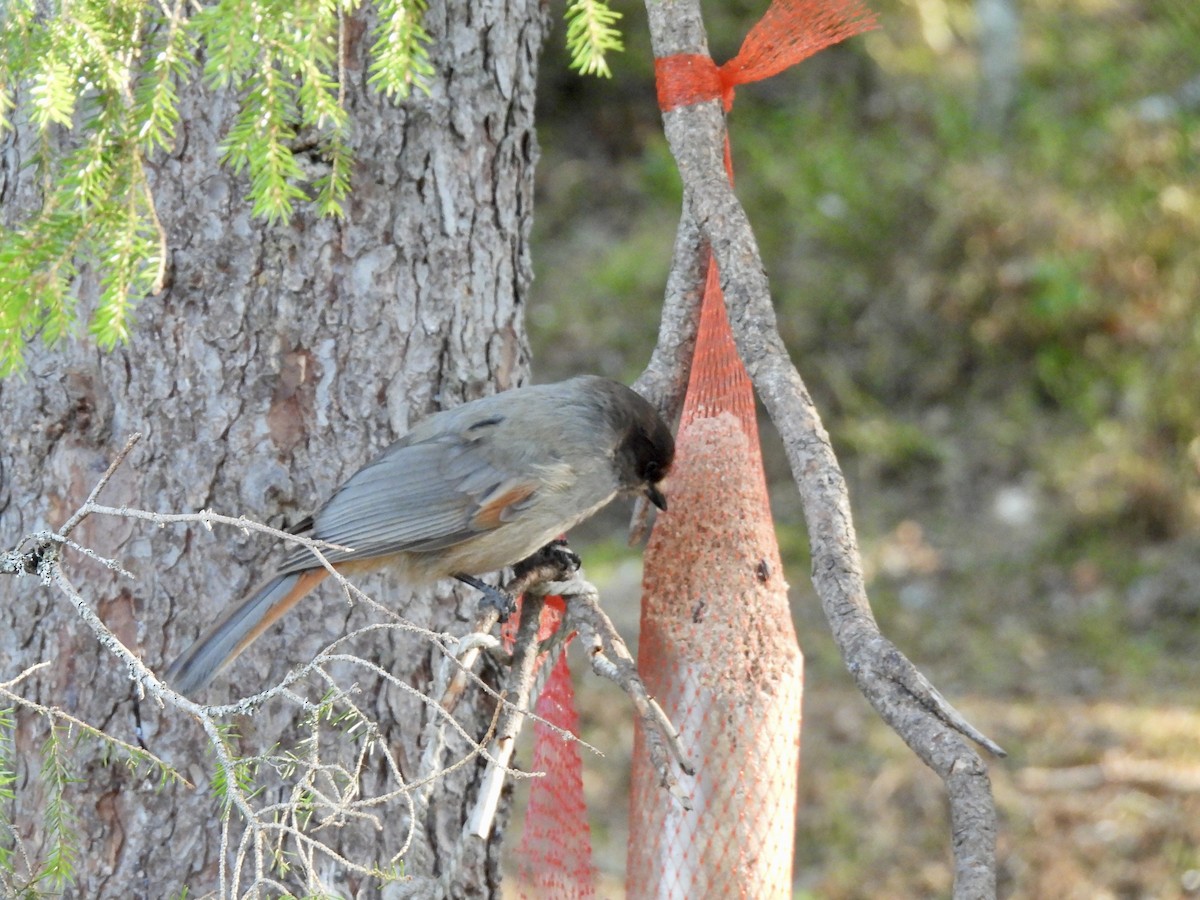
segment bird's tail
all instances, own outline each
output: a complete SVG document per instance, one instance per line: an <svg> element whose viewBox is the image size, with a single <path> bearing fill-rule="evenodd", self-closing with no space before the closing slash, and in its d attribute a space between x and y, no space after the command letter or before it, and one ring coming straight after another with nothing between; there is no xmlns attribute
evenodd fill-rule
<svg viewBox="0 0 1200 900"><path fill-rule="evenodd" d="M180 693L191 695L208 685L221 669L231 662L251 643L327 576L328 572L322 568L277 575L239 605L227 611L196 640L189 649L173 662L164 675L164 680Z"/></svg>

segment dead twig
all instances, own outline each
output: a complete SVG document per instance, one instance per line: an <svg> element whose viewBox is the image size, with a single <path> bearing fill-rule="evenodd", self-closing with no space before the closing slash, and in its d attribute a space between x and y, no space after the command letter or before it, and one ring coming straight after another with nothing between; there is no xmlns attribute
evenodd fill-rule
<svg viewBox="0 0 1200 900"><path fill-rule="evenodd" d="M592 667L596 674L615 682L630 698L640 719L653 765L658 773L660 783L687 809L691 809L690 800L680 785L671 763L671 759L685 774L692 775L696 772L679 742L679 733L660 706L648 693L626 644L607 615L600 606L598 592L592 584L577 576L570 581L543 585L544 590L562 595L566 601L567 615L564 625L578 631L588 649Z"/></svg>
<svg viewBox="0 0 1200 900"><path fill-rule="evenodd" d="M80 506L59 531L28 535L0 561L4 571L17 574L33 572L67 598L101 645L124 663L140 697L148 693L162 706L175 707L195 718L205 734L223 783L219 883L239 897L247 880L252 894L258 886L284 887L267 874L288 841L311 891L322 888L320 872L330 863L366 878L380 877L380 869L345 858L330 840L319 839L316 830L358 821L380 829L386 820L406 822L404 829L393 828L403 844L388 864L394 867L420 834L417 810L428 787L449 773L481 757L506 775L523 776L490 756L487 747L501 712L511 709L501 696L490 731L477 741L436 700L364 658L336 651L340 644L370 632L399 629L419 633L448 657L448 636L411 624L374 601L333 569L321 550L340 547L283 532L242 517L223 516L208 510L187 515L102 506L95 501L137 441L137 434L123 448ZM262 692L222 706L205 706L175 692L105 625L62 568L62 550L69 547L121 574L130 575L116 562L102 557L68 537L90 514L130 518L158 524L220 524L263 533L310 548L319 564L328 569L349 597L386 613L391 621L369 625L336 639L309 663ZM334 663L359 666L424 702L437 729L455 731L469 749L449 765L422 769L414 782L406 780L393 749L383 740L381 728L350 696L356 688L344 689L325 670ZM278 697L303 709L309 736L300 742L308 754L271 753L238 757L222 731L221 717L248 713ZM36 666L0 685L0 696L95 736L134 758L150 760L175 778L184 781L179 773L157 757L55 710L31 703L10 690L36 671ZM358 749L345 761L323 759L317 748L325 725L336 714L354 722L339 737L354 736ZM296 773L289 799L266 805L251 784L245 787L245 774L260 764L275 770L284 781ZM364 772L381 753L395 787L369 796L359 795ZM293 691L295 683L314 675L325 683L325 697L317 704ZM380 809L390 803L404 804L406 816Z"/></svg>
<svg viewBox="0 0 1200 900"><path fill-rule="evenodd" d="M500 642L489 634L499 621L499 611L491 604L481 604L471 632L461 638L450 654L460 665L452 676L448 676L449 665L444 665L439 682L447 686L435 695L440 695L442 706L451 713L461 699L480 651L486 649L496 651ZM578 558L567 549L565 544L551 546L561 546L561 554L546 548L516 566L512 577L503 587L503 592L511 597L520 596L539 582L560 580L579 567Z"/></svg>
<svg viewBox="0 0 1200 900"><path fill-rule="evenodd" d="M506 590L523 594L520 625L514 643L504 713L489 752L493 761L483 777L479 798L464 830L464 842L472 838L486 840L492 826L505 774L513 772L508 765L519 729L526 719L542 720L531 712L539 689L539 681L552 667L555 653L565 646L566 636L578 631L589 648L592 667L597 674L615 682L629 695L642 722L652 760L663 784L686 809L691 804L678 782L672 762L688 775L695 774L678 740L678 733L658 703L648 695L628 648L599 604L598 590L578 573L576 559L566 566L552 557L537 556L518 567L513 580L506 583ZM547 646L537 642L544 596L562 595L568 613ZM478 654L478 642L473 642L460 664L466 664ZM457 702L462 690L444 693L443 702ZM579 740L574 735L563 734L564 739Z"/></svg>
<svg viewBox="0 0 1200 900"><path fill-rule="evenodd" d="M508 767L520 729L525 711L530 708L539 653L537 638L545 598L527 591L521 605L521 618L514 645L513 659L508 678L510 689L506 692L512 703L505 706L491 748L491 755L497 761L485 770L475 806L464 828L464 836L486 840L490 834L503 786L503 771Z"/></svg>
<svg viewBox="0 0 1200 900"><path fill-rule="evenodd" d="M64 537L68 536L87 516L97 497L107 485L113 476L142 437L142 432L134 432L127 440L123 448L116 454L104 473L97 482L83 504L63 525L58 531Z"/></svg>

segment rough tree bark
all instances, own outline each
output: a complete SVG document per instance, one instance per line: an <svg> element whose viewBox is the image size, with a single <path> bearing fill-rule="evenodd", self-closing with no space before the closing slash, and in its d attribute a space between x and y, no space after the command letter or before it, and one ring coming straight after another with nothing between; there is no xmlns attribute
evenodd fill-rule
<svg viewBox="0 0 1200 900"><path fill-rule="evenodd" d="M270 227L249 217L245 183L218 164L216 148L232 113L232 98L187 88L176 151L156 163L154 190L170 245L173 282L163 297L142 302L130 345L105 354L83 339L50 351L31 345L26 379L0 383L0 545L7 550L26 532L56 527L77 507L131 431L146 436L100 500L168 512L207 508L278 524L297 520L417 416L516 384L528 373L522 306L531 275L528 247L536 143L533 128L535 69L547 22L537 0L434 1L425 22L432 39L432 91L396 107L365 88L369 22L348 22L347 87L357 162L345 222L317 220L302 210L290 225ZM73 751L82 781L67 792L81 817L82 859L75 897L202 895L217 885L220 832L203 735L188 717L140 705L146 746L183 770L199 787L156 790L154 781L118 765L99 765L99 747L85 742ZM128 520L91 517L74 538L134 571L134 583L74 556L74 580L106 623L157 672L219 611L259 581L270 556L270 542L229 529L157 528ZM135 713L125 669L100 648L61 597L30 578L0 578L0 682L43 659L55 662L19 688L23 694L133 740ZM262 689L365 615L328 589L259 641L203 698L216 703ZM477 760L440 781L404 866L408 874L441 876L455 848L482 763ZM34 851L42 841L43 791L36 772L45 722L22 711L14 741L21 761L15 811L23 838ZM416 765L425 709L409 697L361 678L358 704L381 721L403 764ZM442 631L465 631L475 598L417 596L384 581L367 581L366 589L417 623ZM425 640L388 631L360 650L418 688L428 683L433 653ZM8 225L34 194L27 131L0 143L0 215ZM288 740L297 707L274 703L238 724L246 750ZM347 857L371 861L390 855L395 836L353 825L328 838ZM500 876L493 850L444 889L456 896L493 896ZM456 714L469 733L482 738L491 720L491 703L472 692ZM345 895L378 896L379 885L341 876ZM79 287L85 310L95 285L85 276Z"/></svg>

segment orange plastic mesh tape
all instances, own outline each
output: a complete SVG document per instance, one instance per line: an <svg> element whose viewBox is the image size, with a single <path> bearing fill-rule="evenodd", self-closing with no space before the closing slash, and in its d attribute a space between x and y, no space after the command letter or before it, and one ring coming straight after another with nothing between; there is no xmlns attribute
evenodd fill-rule
<svg viewBox="0 0 1200 900"><path fill-rule="evenodd" d="M714 265L710 267L694 362L677 445L676 462L668 484L670 508L657 522L646 552L639 663L642 677L681 733L683 747L698 770L695 778L680 777L694 809L687 811L660 787L639 733L635 743L627 885L629 898L790 898L798 770L803 661L794 632L766 492L750 383L732 341Z"/></svg>
<svg viewBox="0 0 1200 900"><path fill-rule="evenodd" d="M736 86L766 79L831 45L873 27L875 23L871 12L858 0L776 0L746 37L737 56L718 68L710 57L694 54L679 54L655 59L656 81L660 109L665 111L707 100L721 98L727 111L731 106Z"/></svg>
<svg viewBox="0 0 1200 900"><path fill-rule="evenodd" d="M544 778L533 780L522 838L518 850L519 870L523 896L556 900L584 900L595 896L595 877L583 789L582 766L578 744L569 742L539 721L535 726L535 746L532 770L546 773ZM566 654L557 660L536 706L535 712L553 725L578 735L579 724Z"/></svg>
<svg viewBox="0 0 1200 900"><path fill-rule="evenodd" d="M595 874L582 780L582 762L577 745L541 722L535 722L532 770L545 775L532 781L521 840L516 852L519 896L549 900L587 900L595 896ZM577 735L580 727L565 649L554 663L536 703L534 712L551 725ZM561 597L549 596L542 613L538 640L546 640L561 624L564 607ZM502 633L510 643L520 616L511 616Z"/></svg>

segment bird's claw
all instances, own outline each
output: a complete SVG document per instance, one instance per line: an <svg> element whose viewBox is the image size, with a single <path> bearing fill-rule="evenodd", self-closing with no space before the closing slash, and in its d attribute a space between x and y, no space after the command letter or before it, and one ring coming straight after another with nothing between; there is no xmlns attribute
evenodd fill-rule
<svg viewBox="0 0 1200 900"><path fill-rule="evenodd" d="M516 611L516 600L512 595L498 588L472 576L462 574L454 576L457 580L479 590L483 596L483 601L494 608L497 612L501 623L505 622L512 613Z"/></svg>

